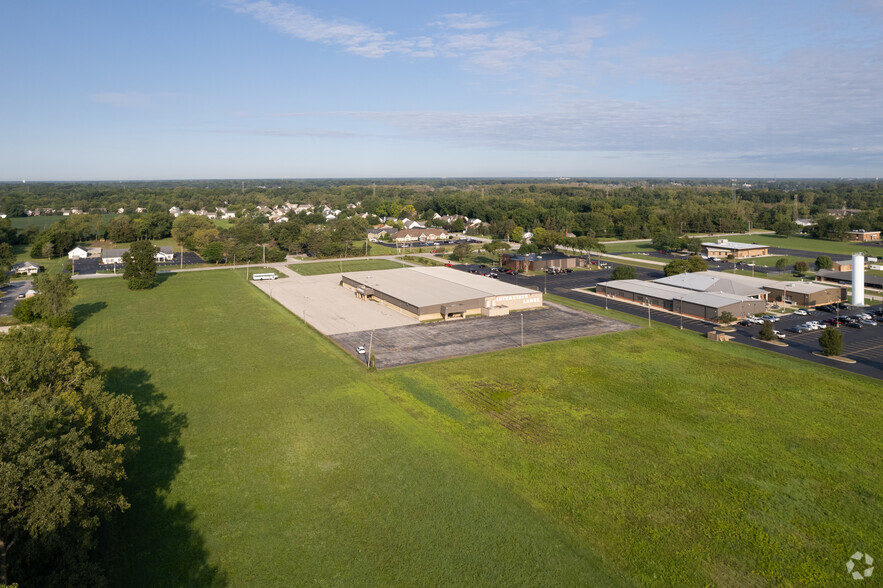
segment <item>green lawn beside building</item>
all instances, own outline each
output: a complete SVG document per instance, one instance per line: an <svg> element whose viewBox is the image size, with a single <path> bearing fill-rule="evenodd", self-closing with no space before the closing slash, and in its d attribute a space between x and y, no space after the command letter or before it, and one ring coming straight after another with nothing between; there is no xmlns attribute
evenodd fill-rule
<svg viewBox="0 0 883 588"><path fill-rule="evenodd" d="M163 275L155 290L132 292L122 280L82 280L75 304L76 332L107 371L109 387L134 395L141 411L141 451L128 469L131 510L105 529L103 546L113 585L512 585L537 586L833 584L844 580L843 562L857 549L881 549L877 522L883 519L883 486L879 474L883 421L878 382L747 347L709 342L692 333L662 326L369 373L360 363L245 281L241 272L211 271Z"/></svg>

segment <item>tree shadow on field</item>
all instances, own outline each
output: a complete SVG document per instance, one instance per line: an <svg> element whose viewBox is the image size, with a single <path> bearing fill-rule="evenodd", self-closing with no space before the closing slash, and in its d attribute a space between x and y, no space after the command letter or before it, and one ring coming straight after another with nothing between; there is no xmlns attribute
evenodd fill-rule
<svg viewBox="0 0 883 588"><path fill-rule="evenodd" d="M158 271L156 275L155 284L157 286L174 277L177 276L177 273Z"/></svg>
<svg viewBox="0 0 883 588"><path fill-rule="evenodd" d="M175 411L149 381L149 374L144 370L132 370L125 368L112 368L107 373L107 388L113 392L130 394L138 410L139 451L126 465L128 479L124 484L124 494L132 505L102 528L102 550L110 586L224 586L227 582L223 572L209 563L204 540L200 532L194 528L195 512L184 503L168 504L167 498L171 485L184 461L184 450L180 443L181 432L187 427L186 415Z"/></svg>
<svg viewBox="0 0 883 588"><path fill-rule="evenodd" d="M75 327L80 325L93 315L108 307L105 301L98 301L98 302L79 304L73 307L73 326Z"/></svg>

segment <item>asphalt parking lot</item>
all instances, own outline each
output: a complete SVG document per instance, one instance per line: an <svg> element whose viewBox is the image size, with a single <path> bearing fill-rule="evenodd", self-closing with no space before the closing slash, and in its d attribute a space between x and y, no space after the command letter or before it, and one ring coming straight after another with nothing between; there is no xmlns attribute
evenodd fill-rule
<svg viewBox="0 0 883 588"><path fill-rule="evenodd" d="M115 270L122 273L123 268L123 264L100 264L100 258L87 258L75 261L75 270L77 275L88 275L95 274L102 270L106 270L110 271ZM158 269L173 269L181 266L181 253L176 251L172 262L163 262L157 264ZM184 252L184 256L183 265L185 266L205 263L198 254L191 252Z"/></svg>
<svg viewBox="0 0 883 588"><path fill-rule="evenodd" d="M17 303L19 294L23 294L31 287L32 283L30 280L23 280L19 281L12 281L0 287L0 291L2 291L2 298L0 298L0 316L11 316L12 310Z"/></svg>
<svg viewBox="0 0 883 588"><path fill-rule="evenodd" d="M634 325L556 305L548 305L542 309L511 314L504 317L478 317L455 321L430 323L374 330L372 348L377 368L386 368L517 347L530 344L570 339L634 329ZM330 336L344 349L355 356L366 361L368 355L358 355L356 348L363 345L368 350L372 337L372 331L361 331Z"/></svg>

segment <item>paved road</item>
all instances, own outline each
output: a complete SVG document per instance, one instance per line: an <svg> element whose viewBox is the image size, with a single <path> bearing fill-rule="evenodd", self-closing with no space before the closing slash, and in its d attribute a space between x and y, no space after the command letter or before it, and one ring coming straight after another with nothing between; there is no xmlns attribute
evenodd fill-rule
<svg viewBox="0 0 883 588"><path fill-rule="evenodd" d="M883 324L873 327L858 330L841 326L844 338L844 355L855 360L856 364L847 364L815 356L812 352L821 350L817 342L821 332L800 335L785 333L789 347L772 346L752 339L760 328L754 327L737 327L733 340L740 343L810 361L829 367L833 367L878 379L883 380ZM644 319L648 317L649 308L574 290L580 288L587 288L609 279L612 270L578 271L568 274L549 276L519 276L517 284L543 291L544 285L547 292L574 300L627 313ZM650 323L658 322L686 329L705 334L713 328L714 324L655 309L649 309ZM789 327L807 321L807 317L792 316L776 323L776 328L783 331ZM639 279L653 279L665 276L663 272L636 267ZM501 275L499 279L515 284L514 276ZM819 320L830 317L827 313L817 312L813 319ZM848 314L853 314L857 311L844 311Z"/></svg>

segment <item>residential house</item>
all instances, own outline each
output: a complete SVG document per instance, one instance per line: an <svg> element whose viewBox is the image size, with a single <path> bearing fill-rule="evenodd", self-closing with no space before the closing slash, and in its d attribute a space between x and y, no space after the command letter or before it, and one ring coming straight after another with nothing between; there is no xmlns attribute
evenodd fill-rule
<svg viewBox="0 0 883 588"><path fill-rule="evenodd" d="M20 275L33 275L37 274L40 270L40 266L29 261L24 262L13 265L11 269L15 274Z"/></svg>
<svg viewBox="0 0 883 588"><path fill-rule="evenodd" d="M389 235L392 230L392 227L384 226L373 228L367 230L367 237L369 241L374 242L380 241L380 240Z"/></svg>

